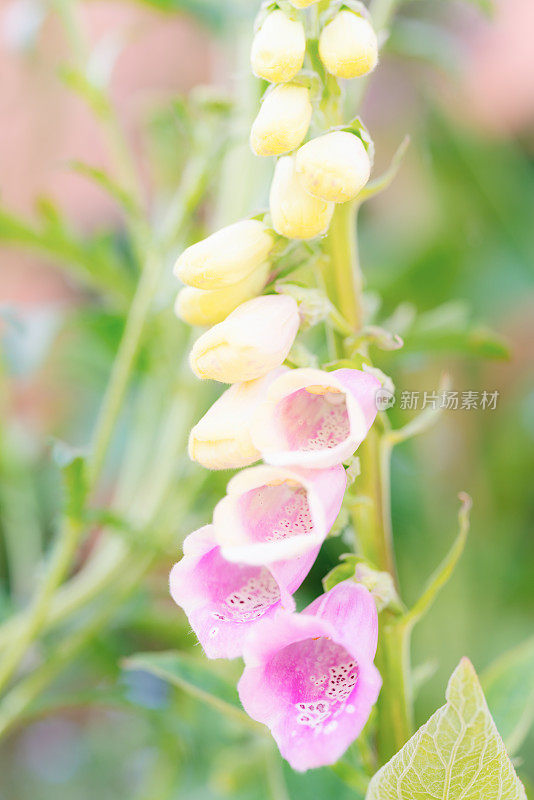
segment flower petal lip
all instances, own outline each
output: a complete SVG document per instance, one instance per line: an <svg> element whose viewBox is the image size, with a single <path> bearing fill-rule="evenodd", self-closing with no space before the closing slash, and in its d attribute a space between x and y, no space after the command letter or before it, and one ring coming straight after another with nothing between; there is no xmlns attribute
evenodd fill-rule
<svg viewBox="0 0 534 800"><path fill-rule="evenodd" d="M183 608L208 658L233 658L242 654L246 639L255 628L280 609L294 610L295 605L291 595L300 585L310 570L316 554L308 554L302 558L271 565L269 569L229 563L223 559L214 538L213 526L207 525L188 536L183 543L183 558L170 570L170 591L175 602Z"/></svg>
<svg viewBox="0 0 534 800"><path fill-rule="evenodd" d="M213 379L225 383L239 383L261 377L271 370L281 365L288 355L299 328L300 321L297 302L288 296L268 295L255 298L244 303L236 309L223 321L201 335L194 345L190 354L190 364L193 371L200 378Z"/></svg>
<svg viewBox="0 0 534 800"><path fill-rule="evenodd" d="M174 274L187 285L195 288L212 290L225 288L246 278L266 261L274 245L274 240L265 224L259 220L245 219L225 227L187 248L178 258L174 267Z"/></svg>
<svg viewBox="0 0 534 800"><path fill-rule="evenodd" d="M251 53L251 64L253 72L256 76L275 83L284 83L291 80L302 68L304 60L306 47L306 40L304 27L300 21L294 20L278 8L267 15L254 37Z"/></svg>
<svg viewBox="0 0 534 800"><path fill-rule="evenodd" d="M250 146L255 155L264 157L280 155L291 151L300 145L307 133L311 120L313 111L311 102L309 88L293 83L275 85L265 96L257 116L252 125L250 136Z"/></svg>
<svg viewBox="0 0 534 800"><path fill-rule="evenodd" d="M373 376L358 370L345 369L328 372L311 368L292 370L276 379L270 386L265 399L258 407L254 415L251 426L252 441L266 462L278 466L293 465L308 468L323 468L337 464L352 456L365 437L377 413L375 399L376 391L380 386L380 382ZM279 403L299 391L310 387L330 389L335 389L344 396L347 410L350 430L349 436L334 447L312 450L291 448L283 426L283 421Z"/></svg>
<svg viewBox="0 0 534 800"><path fill-rule="evenodd" d="M295 172L295 162L293 156L286 156L279 159L276 165L270 191L270 210L273 227L277 233L291 239L311 239L326 233L330 224L335 207L334 203L330 203L313 196L303 188Z"/></svg>
<svg viewBox="0 0 534 800"><path fill-rule="evenodd" d="M282 610L264 621L262 628L251 633L244 648L245 669L238 686L242 704L249 715L270 728L282 754L297 771L333 764L362 730L380 691L381 678L373 663L378 625L376 605L366 588L346 580L318 599L299 614ZM321 669L320 663L310 663L310 643L314 648L316 641L318 655L322 644L324 649L338 647L356 662L357 680L347 688L349 693L334 703L335 714L324 694L325 725L304 726L295 713L295 694L305 701L316 695L321 699L321 690L314 689L307 679L316 680Z"/></svg>
<svg viewBox="0 0 534 800"><path fill-rule="evenodd" d="M251 564L267 564L293 558L319 548L338 515L346 486L346 473L340 465L326 470L305 470L294 468L280 468L264 465L259 465L244 470L232 478L228 483L226 496L215 507L213 518L216 540L220 545L223 556L228 560ZM295 533L282 538L267 539L271 532L269 526L277 524L270 519L265 523L259 522L240 509L240 502L246 497L254 501L253 491L286 485L304 490L311 520L311 531ZM268 511L259 499L259 511L265 515ZM262 537L256 535L264 523L267 530ZM283 522L284 507L280 506L280 515Z"/></svg>
<svg viewBox="0 0 534 800"><path fill-rule="evenodd" d="M190 432L188 449L190 458L208 469L233 469L248 466L261 458L260 454L253 444L250 433L250 425L251 419L258 404L264 396L271 382L286 371L288 367L279 367L261 378L249 382L234 384L220 396Z"/></svg>

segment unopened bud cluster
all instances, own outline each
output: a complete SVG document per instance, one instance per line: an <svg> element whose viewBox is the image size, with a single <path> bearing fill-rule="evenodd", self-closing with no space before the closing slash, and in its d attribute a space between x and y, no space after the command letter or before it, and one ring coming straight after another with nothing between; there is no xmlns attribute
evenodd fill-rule
<svg viewBox="0 0 534 800"><path fill-rule="evenodd" d="M367 150L360 138L349 130L333 130L303 144L308 134L312 118L314 97L305 77L298 74L304 63L306 45L304 19L295 19L280 8L274 8L262 19L254 38L251 55L252 68L255 74L275 84L268 89L251 129L250 142L253 152L259 156L283 156L276 165L270 196L270 212L274 230L282 236L293 239L310 239L323 234L327 231L336 203L344 203L355 199L369 179L371 164ZM326 70L338 78L355 78L366 74L375 67L378 57L377 37L369 21L355 11L342 7L322 28L318 42L319 55ZM302 9L315 4L306 0L292 0L292 6Z"/></svg>
<svg viewBox="0 0 534 800"><path fill-rule="evenodd" d="M329 372L313 367L291 368L285 363L301 328L324 320L332 308L327 300L297 289L285 292L283 281L276 281L277 294L263 294L271 274L277 275L277 260L285 245L283 239L309 240L327 234L336 205L354 200L370 178L371 160L357 125L331 129L309 140L319 83L326 94L328 81L305 75L308 19L317 0L291 0L291 4L266 2L252 44L251 65L255 75L271 82L250 132L251 149L260 157L277 157L270 192L270 214L234 223L186 249L176 261L175 274L186 286L178 294L175 313L191 325L211 326L198 337L190 352L190 365L197 377L231 384L193 428L189 440L189 456L208 469L239 469L214 511L213 522L186 538L183 557L171 573L171 593L186 612L208 656L229 658L244 654L246 668L239 686L243 706L255 718L270 724L256 704L259 690L266 693L262 709L276 708L277 696L257 666L262 660L255 648L270 637L287 645L301 641L305 625L312 642L332 639L342 646L347 625L352 630L345 649L352 654L354 636L366 641L355 672L348 671L346 692L358 709L330 739L330 746L322 751L300 739L303 716L285 707L280 712L280 727L270 726L284 756L298 769L334 763L363 727L380 688L380 678L373 663L377 631L377 610L368 589L354 584L337 586L298 615L292 597L308 573L341 508L348 479L342 463L351 457L372 426L377 412L375 398L380 383L375 376L355 368ZM338 77L354 77L372 70L377 60L376 37L368 21L353 9L336 4L337 12L324 20L317 47L325 70ZM315 313L304 305L313 296ZM358 679L361 687L350 695Z"/></svg>

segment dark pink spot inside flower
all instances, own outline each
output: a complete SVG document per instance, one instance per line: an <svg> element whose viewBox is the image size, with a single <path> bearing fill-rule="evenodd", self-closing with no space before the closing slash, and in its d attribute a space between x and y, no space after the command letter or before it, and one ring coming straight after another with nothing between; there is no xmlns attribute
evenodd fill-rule
<svg viewBox="0 0 534 800"><path fill-rule="evenodd" d="M306 389L300 389L281 400L278 404L277 408L279 423L282 427L290 450L308 451L330 449L344 442L350 434L350 422L345 397L341 392L312 393Z"/></svg>

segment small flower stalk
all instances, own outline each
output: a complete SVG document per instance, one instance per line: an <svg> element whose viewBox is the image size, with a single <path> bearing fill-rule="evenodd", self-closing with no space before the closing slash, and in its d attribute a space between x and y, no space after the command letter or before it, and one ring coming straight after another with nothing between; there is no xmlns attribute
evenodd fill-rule
<svg viewBox="0 0 534 800"><path fill-rule="evenodd" d="M230 384L190 431L189 457L210 470L238 469L215 507L212 522L184 539L182 559L173 567L170 578L171 596L184 610L208 658L245 658L245 668L239 684L240 699L250 716L269 727L284 757L299 771L334 763L363 729L380 690L381 679L373 662L377 645L377 608L372 594L360 583L345 580L297 614L293 594L303 584L326 538L343 525L348 475L345 466L366 437L377 415L376 394L382 383L371 373L349 365L333 370L302 366L302 353L309 353L306 364L322 363L300 338L308 332L335 324L348 337L353 332L315 276L333 268L323 239L328 233L337 204L353 204L370 178L372 147L360 121L317 133L317 125L324 121L322 77L308 72L314 65L306 46L307 29L313 19L322 26L318 50L328 72L344 78L366 74L377 62L376 37L368 21L351 9L334 12L334 17L298 12L316 4L316 0L295 0L265 5L252 43L251 62L253 73L271 83L250 130L250 148L259 157L275 157L268 209L254 218L233 223L186 249L176 261L175 273L186 285L175 300L176 315L189 324L211 326L193 343L189 365L199 378ZM308 254L302 279L287 282L284 254L295 251Z"/></svg>

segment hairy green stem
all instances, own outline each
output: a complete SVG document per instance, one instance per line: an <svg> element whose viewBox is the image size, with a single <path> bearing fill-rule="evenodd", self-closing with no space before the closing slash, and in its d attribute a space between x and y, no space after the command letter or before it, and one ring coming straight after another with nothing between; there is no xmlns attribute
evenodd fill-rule
<svg viewBox="0 0 534 800"><path fill-rule="evenodd" d="M358 494L349 506L361 553L377 567L396 576L390 513L390 447L380 428L378 419L357 452L361 461L361 474L357 482ZM409 630L395 624L388 611L382 613L377 661L383 680L383 686L378 705L378 751L380 763L385 763L405 742L412 732L411 703L409 695ZM356 217L354 208L347 204L336 208L327 239L326 248L330 256L330 297L356 332L362 325L362 296L363 280L358 259L356 240ZM351 352L347 349L342 355L349 357Z"/></svg>

